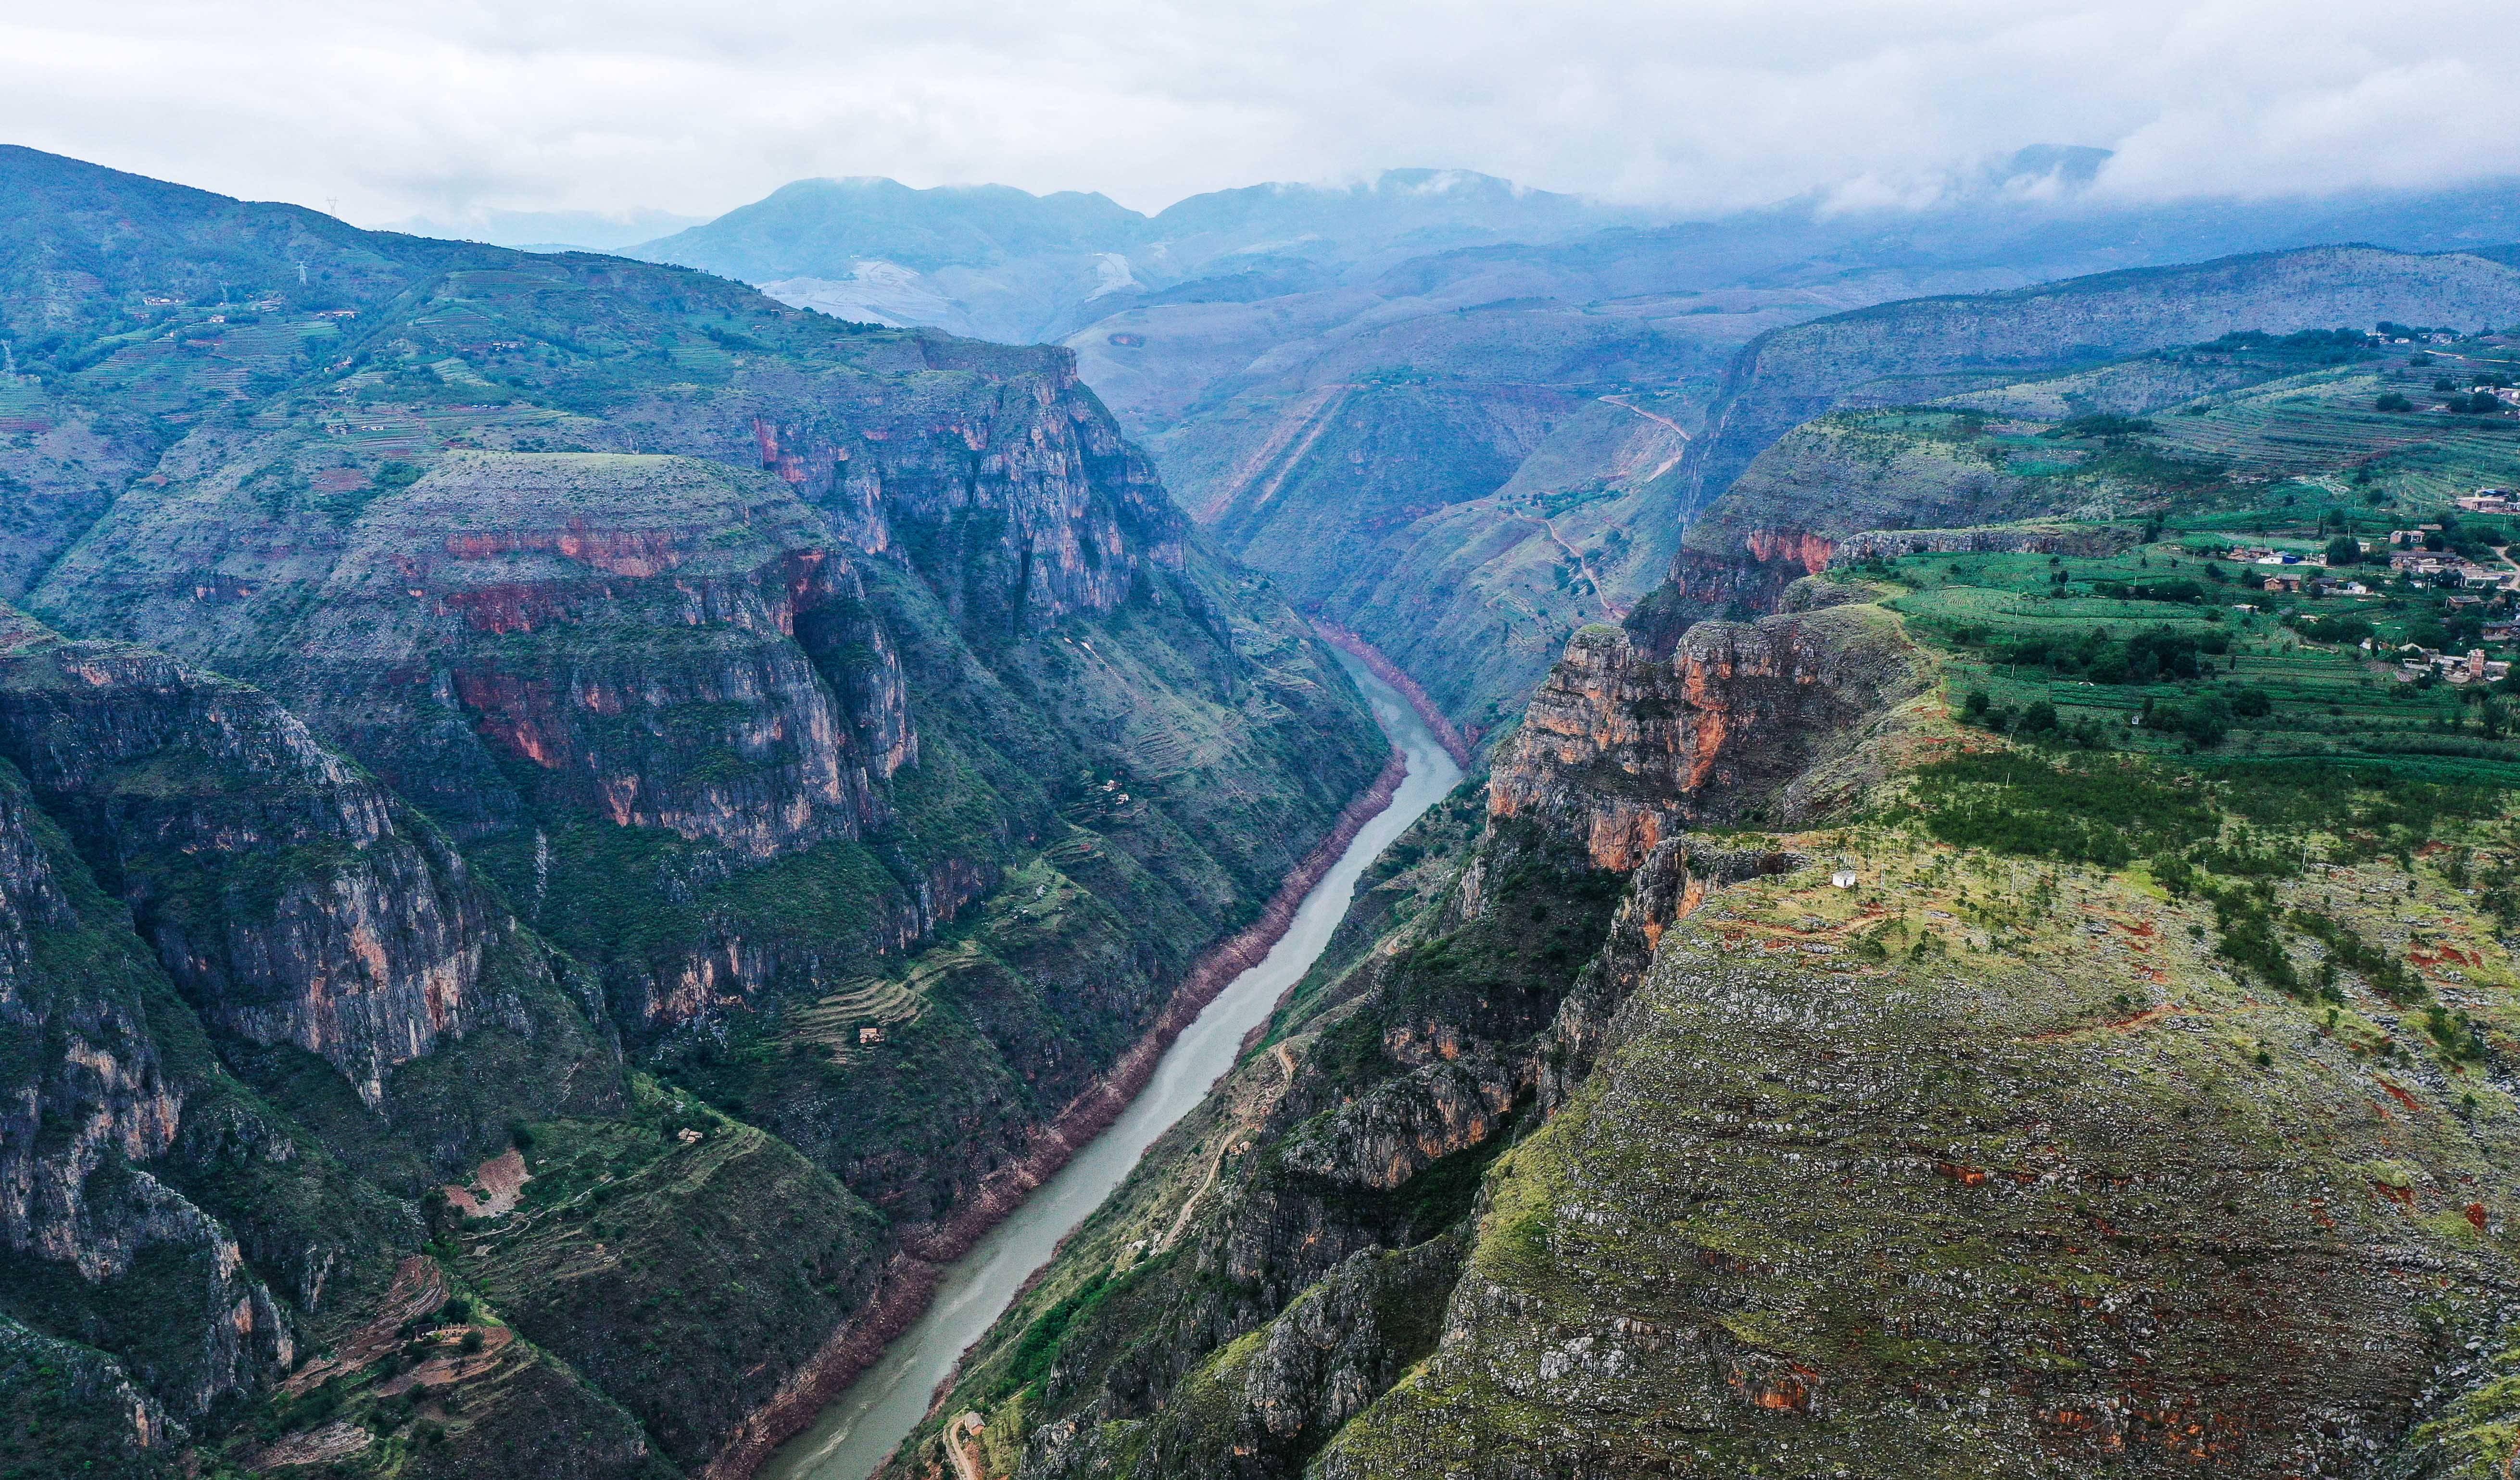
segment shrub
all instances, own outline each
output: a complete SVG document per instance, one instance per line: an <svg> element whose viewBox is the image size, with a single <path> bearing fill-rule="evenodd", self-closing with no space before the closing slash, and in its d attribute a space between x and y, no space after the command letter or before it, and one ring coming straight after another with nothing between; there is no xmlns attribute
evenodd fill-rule
<svg viewBox="0 0 2520 1480"><path fill-rule="evenodd" d="M2091 437L2118 437L2150 432L2156 429L2155 424L2146 419L2108 414L2092 414L2070 419L2048 428L2040 435L2050 438Z"/></svg>
<svg viewBox="0 0 2520 1480"><path fill-rule="evenodd" d="M2219 937L2215 954L2243 971L2293 997L2312 995L2285 953L2273 914L2265 899L2242 886L2211 893Z"/></svg>
<svg viewBox="0 0 2520 1480"><path fill-rule="evenodd" d="M2330 963L2361 973L2373 989L2400 1005L2415 1003L2428 995L2422 980L2386 950L2372 946L2349 926L2320 913L2298 907L2291 912L2291 923L2328 947Z"/></svg>
<svg viewBox="0 0 2520 1480"><path fill-rule="evenodd" d="M2427 1008L2427 1032L2441 1047L2446 1054L2453 1059L2480 1060L2486 1056L2485 1043L2473 1023L2463 1015L2454 1016L2439 1003Z"/></svg>

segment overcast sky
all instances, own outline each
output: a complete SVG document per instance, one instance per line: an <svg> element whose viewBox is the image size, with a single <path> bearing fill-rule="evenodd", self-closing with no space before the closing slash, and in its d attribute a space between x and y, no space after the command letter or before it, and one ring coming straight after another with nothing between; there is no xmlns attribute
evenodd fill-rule
<svg viewBox="0 0 2520 1480"><path fill-rule="evenodd" d="M917 185L992 180L1035 190L1093 189L1148 211L1202 190L1274 179L1329 180L1401 164L1474 168L1541 187L1702 211L1824 190L1851 203L1922 200L1972 162L2037 142L2115 148L2100 187L2132 195L2306 193L2520 174L2520 4L2281 0L2065 2L2022 0L1436 4L1400 0L1286 0L1227 4L1126 0L877 0L873 3L533 0L183 0L0 1L0 138L236 195L326 205L362 224L490 208L722 211L800 176L883 174Z"/></svg>

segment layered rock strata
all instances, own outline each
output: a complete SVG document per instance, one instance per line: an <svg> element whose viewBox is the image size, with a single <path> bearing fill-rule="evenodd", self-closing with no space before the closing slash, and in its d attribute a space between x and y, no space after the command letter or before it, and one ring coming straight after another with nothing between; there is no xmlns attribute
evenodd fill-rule
<svg viewBox="0 0 2520 1480"><path fill-rule="evenodd" d="M1739 623L1706 622L1691 626L1666 660L1642 650L1618 629L1598 626L1579 633L1533 700L1521 729L1493 768L1490 806L1494 817L1526 819L1581 844L1596 866L1624 872L1638 867L1658 843L1694 825L1737 820L1783 800L1786 784L1852 743L1857 727L1918 689L1926 667L1892 619L1875 607L1854 605Z"/></svg>

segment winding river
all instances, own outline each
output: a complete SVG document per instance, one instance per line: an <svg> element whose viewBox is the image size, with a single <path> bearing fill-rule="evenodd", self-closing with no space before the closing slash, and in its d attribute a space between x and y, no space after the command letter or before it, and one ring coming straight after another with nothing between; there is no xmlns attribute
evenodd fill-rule
<svg viewBox="0 0 2520 1480"><path fill-rule="evenodd" d="M1389 806L1367 823L1332 868L1303 900L1289 929L1262 961L1234 979L1172 1044L1148 1086L1109 1129L1084 1148L944 1275L925 1313L810 1428L783 1448L760 1471L761 1480L866 1480L922 1419L937 1385L952 1373L962 1353L987 1330L1060 1242L1116 1188L1155 1140L1193 1107L1235 1061L1239 1043L1325 951L1367 865L1460 780L1462 772L1403 696L1344 652L1338 657L1367 698L1378 722L1407 760L1408 773Z"/></svg>

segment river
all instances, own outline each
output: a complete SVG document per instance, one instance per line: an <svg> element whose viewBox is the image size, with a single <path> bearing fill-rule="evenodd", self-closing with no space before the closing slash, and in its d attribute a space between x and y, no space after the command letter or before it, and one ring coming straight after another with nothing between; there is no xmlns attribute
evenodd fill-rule
<svg viewBox="0 0 2520 1480"><path fill-rule="evenodd" d="M1230 982L1170 1047L1146 1089L1115 1122L945 1273L925 1313L861 1378L761 1469L762 1480L866 1480L921 1422L938 1384L951 1374L963 1352L985 1332L1056 1248L1119 1185L1151 1144L1194 1106L1236 1060L1238 1044L1325 951L1365 868L1413 822L1457 785L1462 773L1402 695L1346 653L1337 655L1407 760L1408 773L1389 806L1364 826L1344 854L1302 902L1287 932L1261 962Z"/></svg>

